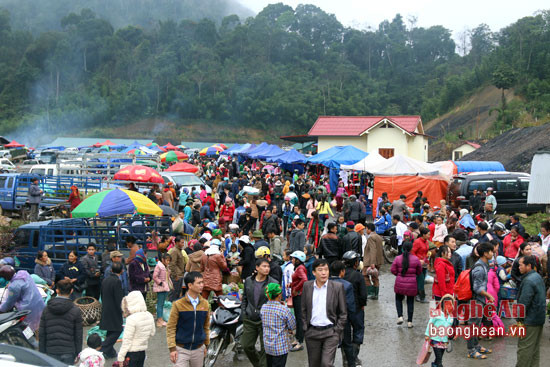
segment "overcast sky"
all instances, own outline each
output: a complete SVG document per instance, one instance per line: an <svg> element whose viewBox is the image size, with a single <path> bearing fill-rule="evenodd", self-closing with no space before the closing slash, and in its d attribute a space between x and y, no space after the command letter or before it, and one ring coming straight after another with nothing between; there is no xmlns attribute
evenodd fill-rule
<svg viewBox="0 0 550 367"><path fill-rule="evenodd" d="M355 28L365 29L369 26L376 28L380 22L386 19L392 20L396 13L400 13L406 21L410 16L417 17L417 25L424 27L435 25L441 25L453 31L455 37L465 29L474 27L482 23L488 24L492 31L497 31L522 17L533 15L537 10L550 9L550 2L546 0L524 0L520 1L504 0L463 0L459 1L443 0L343 0L311 0L307 1L289 0L272 1L268 0L238 0L243 4L255 12L261 11L267 4L282 2L295 8L298 4L307 3L316 5L328 13L333 13L346 26L351 26Z"/></svg>

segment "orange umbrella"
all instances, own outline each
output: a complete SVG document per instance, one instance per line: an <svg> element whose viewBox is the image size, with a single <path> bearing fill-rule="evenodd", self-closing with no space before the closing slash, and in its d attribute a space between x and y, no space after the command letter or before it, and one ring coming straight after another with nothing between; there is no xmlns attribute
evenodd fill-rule
<svg viewBox="0 0 550 367"><path fill-rule="evenodd" d="M164 180L158 172L152 168L140 165L136 165L134 166L129 166L125 167L117 172L114 176L114 180L134 181L139 182L164 183Z"/></svg>

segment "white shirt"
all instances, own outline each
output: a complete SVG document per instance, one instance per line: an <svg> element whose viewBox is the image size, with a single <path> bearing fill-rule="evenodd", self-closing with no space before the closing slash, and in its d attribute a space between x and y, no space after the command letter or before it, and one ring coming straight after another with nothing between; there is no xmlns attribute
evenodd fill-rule
<svg viewBox="0 0 550 367"><path fill-rule="evenodd" d="M187 293L188 298L193 306L195 311L199 303L199 297L195 298L191 297L189 293Z"/></svg>
<svg viewBox="0 0 550 367"><path fill-rule="evenodd" d="M332 322L327 318L326 309L327 299L328 279L323 286L319 288L316 281L313 282L312 309L310 325L320 327L325 326L332 325Z"/></svg>
<svg viewBox="0 0 550 367"><path fill-rule="evenodd" d="M399 221L396 226L396 234L398 241L398 245L401 246L403 241L403 237L406 230L407 232L407 224L406 226L403 222Z"/></svg>

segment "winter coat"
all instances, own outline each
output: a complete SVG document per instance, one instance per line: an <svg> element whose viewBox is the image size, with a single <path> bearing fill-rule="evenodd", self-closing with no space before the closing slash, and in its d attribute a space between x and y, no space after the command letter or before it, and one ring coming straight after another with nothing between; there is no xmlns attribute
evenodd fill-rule
<svg viewBox="0 0 550 367"><path fill-rule="evenodd" d="M343 238L343 249L342 254L343 254L348 251L355 251L362 259L362 240L361 235L354 231L349 231Z"/></svg>
<svg viewBox="0 0 550 367"><path fill-rule="evenodd" d="M207 255L206 253L202 255L201 264L201 272L203 276L204 282L204 290L221 291L222 289L222 271L228 268L227 263L225 259L221 253L216 254L212 255Z"/></svg>
<svg viewBox="0 0 550 367"><path fill-rule="evenodd" d="M170 276L169 270L167 270L164 264L160 261L158 261L155 267L153 275L153 291L157 293L160 292L169 292L170 290L168 280Z"/></svg>
<svg viewBox="0 0 550 367"><path fill-rule="evenodd" d="M462 264L462 259L460 255L455 251L456 252L452 252L451 259L451 263L453 266L455 274L455 282L458 278L463 269Z"/></svg>
<svg viewBox="0 0 550 367"><path fill-rule="evenodd" d="M78 356L77 359L78 367L105 367L105 358L102 352L88 347L83 350Z"/></svg>
<svg viewBox="0 0 550 367"><path fill-rule="evenodd" d="M240 266L243 266L241 274L241 279L245 279L252 275L255 269L255 253L254 248L251 244L245 243L247 244L243 244L243 249L241 252L241 259L239 263Z"/></svg>
<svg viewBox="0 0 550 367"><path fill-rule="evenodd" d="M488 275L487 292L493 296L496 303L498 300L498 293L500 288L500 284L497 273L495 267L491 267L489 270Z"/></svg>
<svg viewBox="0 0 550 367"><path fill-rule="evenodd" d="M172 247L168 253L171 257L171 261L169 265L168 265L172 278L178 280L184 276L186 269L186 261L184 256L181 250L176 246Z"/></svg>
<svg viewBox="0 0 550 367"><path fill-rule="evenodd" d="M44 302L34 282L28 272L24 270L19 270L13 277L8 286L7 293L8 297L4 299L0 307L0 313L4 313L10 311L15 307L18 311L27 310L32 312L26 316L25 322L34 330L38 330L42 312L45 307Z"/></svg>
<svg viewBox="0 0 550 367"><path fill-rule="evenodd" d="M428 241L421 238L417 238L413 243L413 247L411 251L411 254L416 256L419 260L423 260L426 264L427 259L427 255L429 251L429 246Z"/></svg>
<svg viewBox="0 0 550 367"><path fill-rule="evenodd" d="M34 274L39 276L51 287L55 282L55 270L50 259L48 257L47 262L37 259L35 259L35 263Z"/></svg>
<svg viewBox="0 0 550 367"><path fill-rule="evenodd" d="M87 254L80 259L81 263L85 271L88 285L95 285L100 284L100 276L96 276L95 273L100 271L100 267L97 260L97 256L91 257Z"/></svg>
<svg viewBox="0 0 550 367"><path fill-rule="evenodd" d="M306 243L306 239L305 234L303 230L295 229L290 233L289 240L289 247L291 251L291 252L298 251L304 251L304 250Z"/></svg>
<svg viewBox="0 0 550 367"><path fill-rule="evenodd" d="M336 234L329 232L321 238L319 247L318 248L318 253L319 257L326 258L340 258L342 254L341 253L341 244L339 238Z"/></svg>
<svg viewBox="0 0 550 367"><path fill-rule="evenodd" d="M186 265L185 267L185 271L188 272L195 271L200 272L200 266L202 258L204 252L203 250L199 250L194 252L189 255L189 260Z"/></svg>
<svg viewBox="0 0 550 367"><path fill-rule="evenodd" d="M255 287L254 286L256 275L246 278L244 284L244 289L242 301L241 306L242 316L247 319L253 321L260 321L260 312L261 308L268 300L265 294L265 287L270 283L278 283L276 280L269 276L263 281L260 295L258 299L258 303L256 304L254 294Z"/></svg>
<svg viewBox="0 0 550 367"><path fill-rule="evenodd" d="M349 212L348 216L349 220L353 221L357 224L359 222L362 216L362 212L360 203L357 201L351 201L349 205Z"/></svg>
<svg viewBox="0 0 550 367"><path fill-rule="evenodd" d="M137 256L128 266L129 288L130 291L139 290L137 291L143 292L146 290L146 286L147 282L145 279L150 277L150 272L147 263L142 262Z"/></svg>
<svg viewBox="0 0 550 367"><path fill-rule="evenodd" d="M406 275L402 275L403 265L403 255L400 255L395 258L391 266L391 273L397 276L394 287L394 293L409 296L417 296L417 282L416 278L422 271L422 267L417 257L412 254L409 254L409 266L405 274Z"/></svg>
<svg viewBox="0 0 550 367"><path fill-rule="evenodd" d="M101 317L99 325L100 329L108 331L114 331L121 332L123 329L123 318L121 304L123 297L123 293L122 284L119 278L116 274L113 273L103 281L101 289L102 308L101 309Z"/></svg>
<svg viewBox="0 0 550 367"><path fill-rule="evenodd" d="M80 286L84 283L86 279L86 275L82 265L77 259L76 263L71 263L68 261L64 264L59 273L62 278L67 277L71 279L78 279L72 286Z"/></svg>
<svg viewBox="0 0 550 367"><path fill-rule="evenodd" d="M369 266L373 264L379 266L384 265L383 246L383 241L382 237L372 231L368 237L366 246L365 247L365 252L363 258L364 269Z"/></svg>
<svg viewBox="0 0 550 367"><path fill-rule="evenodd" d="M447 236L448 232L447 228L445 224L440 224L442 225L436 225L433 237L433 241L435 241L443 243L444 241L445 236Z"/></svg>
<svg viewBox="0 0 550 367"><path fill-rule="evenodd" d="M147 311L147 307L144 299L141 293L136 291L132 291L122 300L122 309L127 316L124 331L122 342L118 355L117 360L122 363L128 352L132 352L147 351L149 338L155 335L155 325L153 315Z"/></svg>
<svg viewBox="0 0 550 367"><path fill-rule="evenodd" d="M515 241L513 241L510 234L508 234L504 239L503 241L505 257L511 258L515 258L517 256L519 249L520 245L524 242L524 239L520 236L517 237Z"/></svg>
<svg viewBox="0 0 550 367"><path fill-rule="evenodd" d="M225 205L222 205L219 215L220 219L223 218L224 218L225 221L232 222L235 210L235 206L233 205L229 206Z"/></svg>
<svg viewBox="0 0 550 367"><path fill-rule="evenodd" d="M528 273L523 275L522 281L518 291L517 304L521 304L525 306L525 317L524 321L525 325L535 326L536 325L544 325L546 317L546 311L545 286L542 278L536 271L532 270Z"/></svg>
<svg viewBox="0 0 550 367"><path fill-rule="evenodd" d="M294 269L293 275L292 273L291 291L292 296L300 295L302 294L303 286L306 281L308 281L307 272L305 267L302 263L301 265Z"/></svg>
<svg viewBox="0 0 550 367"><path fill-rule="evenodd" d="M49 301L41 316L39 334L39 351L51 355L71 354L73 358L77 356L82 349L83 330L82 327L82 314L79 308L68 298L58 296Z"/></svg>
<svg viewBox="0 0 550 367"><path fill-rule="evenodd" d="M43 193L42 193L40 188L39 185L33 183L29 186L28 195L28 200L29 204L40 204L41 202L41 197Z"/></svg>
<svg viewBox="0 0 550 367"><path fill-rule="evenodd" d="M432 288L432 293L434 296L441 297L447 294L453 295L454 293L455 275L453 266L449 260L439 257L435 259L434 264L435 271L434 282Z"/></svg>

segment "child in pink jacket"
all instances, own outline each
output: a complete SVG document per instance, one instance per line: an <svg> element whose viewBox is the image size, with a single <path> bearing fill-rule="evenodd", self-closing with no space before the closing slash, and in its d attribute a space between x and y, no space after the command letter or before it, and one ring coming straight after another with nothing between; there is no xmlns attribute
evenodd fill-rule
<svg viewBox="0 0 550 367"><path fill-rule="evenodd" d="M157 306L156 310L157 316L157 327L163 327L167 325L163 318L163 314L164 304L168 293L171 289L170 288L171 279L170 281L170 272L167 265L171 262L171 257L168 253L164 253L160 255L159 260L156 265L153 275L153 290L157 295Z"/></svg>

